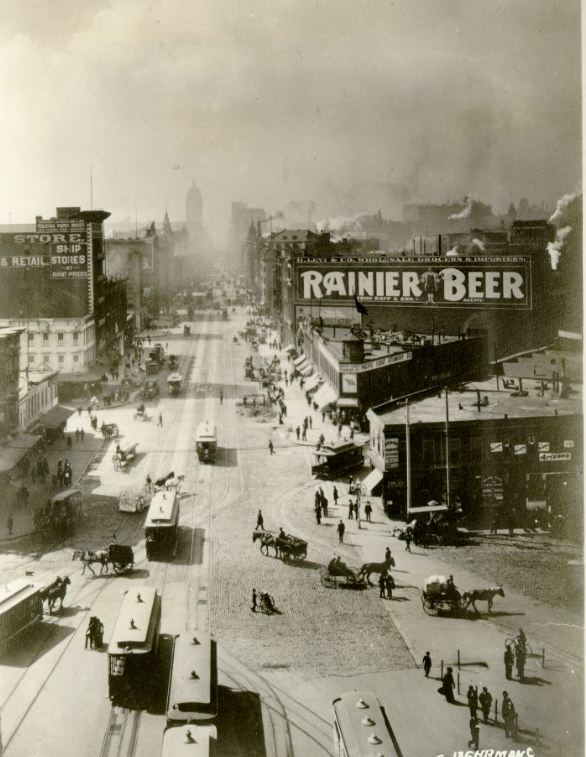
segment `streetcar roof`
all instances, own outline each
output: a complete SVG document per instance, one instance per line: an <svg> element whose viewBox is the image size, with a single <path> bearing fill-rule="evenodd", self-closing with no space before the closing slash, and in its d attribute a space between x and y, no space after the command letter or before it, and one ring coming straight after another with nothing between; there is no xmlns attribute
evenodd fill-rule
<svg viewBox="0 0 586 757"><path fill-rule="evenodd" d="M167 378L168 383L181 382L183 378L181 374L177 373L174 373L169 375L168 380Z"/></svg>
<svg viewBox="0 0 586 757"><path fill-rule="evenodd" d="M56 502L69 500L68 499L73 496L81 498L81 492L79 489L71 488L72 489L67 489L60 492L51 497L51 502Z"/></svg>
<svg viewBox="0 0 586 757"><path fill-rule="evenodd" d="M373 692L362 690L355 690L343 694L332 703L339 729L348 753L365 757L370 756L392 757L398 753L392 738L378 698Z"/></svg>
<svg viewBox="0 0 586 757"><path fill-rule="evenodd" d="M133 442L122 445L120 445L120 449L123 454L128 454L134 451L138 445L138 442Z"/></svg>
<svg viewBox="0 0 586 757"><path fill-rule="evenodd" d="M191 724L183 726L175 726L166 730L163 737L162 757L209 757L210 752L213 752L212 745L217 739L217 730L215 726L211 725L198 725Z"/></svg>
<svg viewBox="0 0 586 757"><path fill-rule="evenodd" d="M5 612L18 605L22 601L38 592L40 587L26 578L19 578L0 586L0 614Z"/></svg>
<svg viewBox="0 0 586 757"><path fill-rule="evenodd" d="M178 507L178 499L177 492L172 490L166 490L157 492L153 495L145 523L145 527L152 525L170 525L176 521L176 506Z"/></svg>
<svg viewBox="0 0 586 757"><path fill-rule="evenodd" d="M216 425L209 421L205 421L200 423L196 431L196 440L215 440L216 436Z"/></svg>
<svg viewBox="0 0 586 757"><path fill-rule="evenodd" d="M111 654L122 654L129 651L129 648L145 645L151 640L154 634L158 613L156 609L158 598L155 587L144 586L133 586L124 595L113 631L108 651Z"/></svg>
<svg viewBox="0 0 586 757"><path fill-rule="evenodd" d="M169 720L205 719L205 717L215 717L217 708L216 641L208 632L196 630L191 637L180 636L175 639L172 667L172 673L167 708L167 716Z"/></svg>

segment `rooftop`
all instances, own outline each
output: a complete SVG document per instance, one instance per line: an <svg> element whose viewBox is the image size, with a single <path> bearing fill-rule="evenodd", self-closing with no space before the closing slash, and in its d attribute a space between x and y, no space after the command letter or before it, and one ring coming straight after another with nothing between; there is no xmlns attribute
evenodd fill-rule
<svg viewBox="0 0 586 757"><path fill-rule="evenodd" d="M570 395L567 399L563 399L551 389L551 383L534 380L523 381L523 389L519 391L519 382L512 379L506 379L493 377L486 381L480 381L464 385L462 391L449 391L448 396L449 417L450 423L485 420L502 420L506 415L510 419L560 415L569 416L580 415L582 411L582 385L572 385ZM414 400L410 407L410 424L444 422L446 411L445 391L439 397L439 392L418 401ZM390 402L370 411L388 425L405 425L405 407Z"/></svg>

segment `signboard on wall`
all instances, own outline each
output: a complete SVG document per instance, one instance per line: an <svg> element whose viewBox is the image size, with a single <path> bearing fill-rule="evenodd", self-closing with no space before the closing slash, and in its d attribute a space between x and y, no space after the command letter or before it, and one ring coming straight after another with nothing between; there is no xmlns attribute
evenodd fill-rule
<svg viewBox="0 0 586 757"><path fill-rule="evenodd" d="M366 258L335 261L318 260L304 260L297 264L296 297L298 303L329 304L353 303L355 296L364 304L385 303L404 306L465 307L500 309L528 310L532 308L531 289L532 277L531 262L528 257L486 257L453 258L421 257L388 261L373 261Z"/></svg>
<svg viewBox="0 0 586 757"><path fill-rule="evenodd" d="M342 376L342 393L349 394L357 394L357 378L355 374L348 374L344 373Z"/></svg>
<svg viewBox="0 0 586 757"><path fill-rule="evenodd" d="M385 460L385 470L395 470L399 468L399 438L385 438L384 456Z"/></svg>
<svg viewBox="0 0 586 757"><path fill-rule="evenodd" d="M570 461L572 457L572 452L544 452L539 454L539 462L551 462L566 461Z"/></svg>

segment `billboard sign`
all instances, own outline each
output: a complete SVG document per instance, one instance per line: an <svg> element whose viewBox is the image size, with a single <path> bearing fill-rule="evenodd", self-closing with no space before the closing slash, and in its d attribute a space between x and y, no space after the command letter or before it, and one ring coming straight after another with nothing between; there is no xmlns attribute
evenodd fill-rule
<svg viewBox="0 0 586 757"><path fill-rule="evenodd" d="M372 261L367 258L329 261L324 259L305 259L297 264L296 281L297 303L351 304L356 296L364 304L389 304L403 306L424 305L449 308L476 307L499 309L529 310L532 306L531 283L531 260L527 257L485 257L446 258L430 257L405 258L386 261Z"/></svg>
<svg viewBox="0 0 586 757"><path fill-rule="evenodd" d="M399 438L385 438L384 453L386 470L397 470L399 467Z"/></svg>

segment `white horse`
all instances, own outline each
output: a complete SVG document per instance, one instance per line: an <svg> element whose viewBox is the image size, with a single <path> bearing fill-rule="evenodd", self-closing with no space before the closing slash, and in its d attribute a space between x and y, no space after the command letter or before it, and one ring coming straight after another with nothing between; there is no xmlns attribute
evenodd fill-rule
<svg viewBox="0 0 586 757"><path fill-rule="evenodd" d="M479 612L476 606L476 601L487 601L488 607L488 613L490 613L492 608L494 597L497 596L506 597L502 586L495 586L482 589L476 589L464 592L462 596L463 609L467 609L470 604L471 604L475 612Z"/></svg>
<svg viewBox="0 0 586 757"><path fill-rule="evenodd" d="M94 577L96 575L91 565L97 563L101 566L100 571L100 575L102 575L105 567L105 572L108 573L109 554L108 550L98 550L94 551L90 550L81 550L76 554L83 563L82 575L84 574L87 566Z"/></svg>

